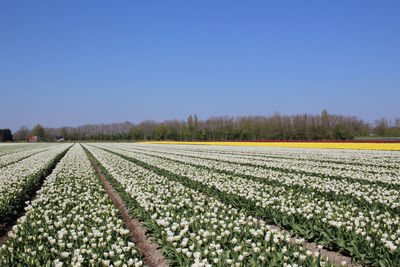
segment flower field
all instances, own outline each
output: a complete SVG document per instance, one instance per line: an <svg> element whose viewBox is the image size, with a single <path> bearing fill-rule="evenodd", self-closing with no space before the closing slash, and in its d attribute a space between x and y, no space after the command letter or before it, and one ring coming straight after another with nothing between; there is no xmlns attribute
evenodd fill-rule
<svg viewBox="0 0 400 267"><path fill-rule="evenodd" d="M22 160L15 160L15 162L4 166L0 169L0 224L5 222L7 218L15 214L16 210L20 208L24 201L26 201L29 194L37 190L37 187L40 182L63 155L71 145L67 144L58 145L46 150L38 151L34 149L31 156L25 157L27 155L23 155ZM3 158L8 156L8 154L1 157Z"/></svg>
<svg viewBox="0 0 400 267"><path fill-rule="evenodd" d="M23 206L25 211L11 229L0 250L0 265L43 266L146 266L146 258L132 239L119 211L104 188L90 162L90 158L122 199L131 216L139 220L147 229L147 234L158 246L170 266L349 266L356 264L375 266L400 266L400 157L398 151L285 148L279 147L189 145L178 144L90 143L86 144L58 144L38 146L16 145L0 146L0 217L4 221ZM40 187L34 198L25 199L33 193L25 188L36 188ZM44 183L40 186L40 180L34 177L43 177Z"/></svg>

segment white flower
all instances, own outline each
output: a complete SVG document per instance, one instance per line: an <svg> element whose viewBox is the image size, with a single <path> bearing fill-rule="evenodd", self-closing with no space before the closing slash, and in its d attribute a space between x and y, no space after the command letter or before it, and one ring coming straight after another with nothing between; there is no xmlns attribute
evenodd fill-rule
<svg viewBox="0 0 400 267"><path fill-rule="evenodd" d="M67 258L70 254L69 252L61 252L60 254L63 258Z"/></svg>

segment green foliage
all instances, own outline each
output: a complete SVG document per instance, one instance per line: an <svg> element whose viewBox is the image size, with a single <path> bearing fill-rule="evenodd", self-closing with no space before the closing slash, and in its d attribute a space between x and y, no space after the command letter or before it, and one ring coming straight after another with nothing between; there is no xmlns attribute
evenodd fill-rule
<svg viewBox="0 0 400 267"><path fill-rule="evenodd" d="M134 140L143 140L144 138L143 130L142 132L139 128L135 127L132 131L132 135Z"/></svg>
<svg viewBox="0 0 400 267"><path fill-rule="evenodd" d="M157 126L155 130L154 137L155 140L165 140L167 132L167 130L164 124L161 124Z"/></svg>
<svg viewBox="0 0 400 267"><path fill-rule="evenodd" d="M13 136L10 129L0 129L0 142L4 142L11 141L13 140Z"/></svg>
<svg viewBox="0 0 400 267"><path fill-rule="evenodd" d="M42 138L45 137L45 131L42 125L41 124L37 124L31 131L31 135L34 136L38 136Z"/></svg>

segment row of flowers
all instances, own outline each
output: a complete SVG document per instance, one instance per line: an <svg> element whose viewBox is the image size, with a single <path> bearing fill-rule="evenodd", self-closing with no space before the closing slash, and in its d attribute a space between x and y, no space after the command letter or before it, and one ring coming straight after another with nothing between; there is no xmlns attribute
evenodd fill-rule
<svg viewBox="0 0 400 267"><path fill-rule="evenodd" d="M389 151L375 151L353 150L341 150L337 149L333 150L325 149L310 149L263 147L247 147L243 146L239 147L225 146L209 146L173 145L164 145L162 149L177 152L195 152L208 154L240 156L251 157L257 157L265 160L278 159L283 159L306 162L333 163L337 163L346 167L359 166L367 167L368 170L371 167L379 167L393 169L397 169L393 166L399 165L400 161L397 155L399 152ZM140 146L150 148L155 146L151 144L140 144Z"/></svg>
<svg viewBox="0 0 400 267"><path fill-rule="evenodd" d="M272 149L262 152L264 153L253 153L249 152L240 154L233 152L226 155L230 157L242 157L250 159L265 161L272 161L281 163L290 163L296 165L305 164L305 166L322 167L332 169L344 169L348 170L379 174L393 173L394 172L399 173L398 169L393 167L400 162L397 156L396 156L398 152L388 151L371 151L337 150L331 150L315 149L303 149L301 153L296 149L291 148L283 149L278 150ZM207 150L210 152L214 150Z"/></svg>
<svg viewBox="0 0 400 267"><path fill-rule="evenodd" d="M171 263L180 266L260 266L268 264L278 266L327 266L332 264L321 257L320 253L309 250L302 239L297 239L292 243L289 235L270 227L265 221L247 215L232 206L177 182L139 166L114 154L92 146L86 146L104 168L110 180L115 179L121 186L123 191L129 195L137 205L136 210L140 207L147 216L143 216L147 225L153 225L152 233L159 241L164 253Z"/></svg>
<svg viewBox="0 0 400 267"><path fill-rule="evenodd" d="M119 217L117 210L101 185L84 151L80 145L76 144L68 152L48 177L34 200L27 205L25 215L18 219L18 223L9 234L9 240L0 248L0 266L6 266L138 266L142 266L141 256L136 246L129 238L129 231Z"/></svg>
<svg viewBox="0 0 400 267"><path fill-rule="evenodd" d="M49 149L49 145L43 145L45 146L40 146L28 147L25 149L21 151L16 151L12 153L8 153L2 156L0 156L0 168L5 167L3 166L14 164L18 162L19 161L46 150Z"/></svg>
<svg viewBox="0 0 400 267"><path fill-rule="evenodd" d="M304 192L300 189L281 186L273 186L252 180L214 172L212 169L197 167L167 159L147 155L138 151L132 152L121 149L113 148L114 151L144 163L198 183L205 188L215 188L220 192L230 195L237 196L245 203L251 203L251 208L259 211L261 218L271 218L281 225L288 225L297 232L308 238L319 238L323 243L333 247L341 247L366 264L383 262L400 264L400 232L399 225L400 219L398 214L393 214L387 211L383 211L365 202L365 205L355 205L350 201L338 200L317 195L313 192ZM110 149L111 145L101 145ZM202 162L201 158L197 162ZM124 145L128 147L133 145Z"/></svg>
<svg viewBox="0 0 400 267"><path fill-rule="evenodd" d="M4 223L7 218L14 215L16 211L22 207L25 200L36 191L39 183L54 167L57 162L71 145L69 144L63 144L51 147L51 148L33 155L16 163L1 168L0 177L0 223Z"/></svg>
<svg viewBox="0 0 400 267"><path fill-rule="evenodd" d="M331 179L313 175L302 174L280 171L245 165L235 163L210 159L203 157L197 157L190 155L185 155L167 152L164 150L159 151L152 149L151 150L137 149L132 147L128 148L121 147L121 145L106 145L110 148L121 148L122 150L129 151L136 153L141 153L152 156L155 156L195 166L205 167L220 172L243 177L251 177L268 184L275 183L287 187L300 187L308 190L326 193L334 194L335 196L342 195L348 198L353 198L359 201L366 202L372 205L377 204L384 207L394 213L399 213L400 209L400 191L396 189L390 189L382 185L370 183L360 183L358 180L352 181L345 179Z"/></svg>
<svg viewBox="0 0 400 267"><path fill-rule="evenodd" d="M270 158L268 154L263 156L253 155L249 153L246 155L219 154L202 152L184 151L174 151L174 149L166 149L147 145L142 145L137 148L144 148L147 150L154 150L158 152L163 152L186 156L198 157L208 159L243 165L268 169L276 169L288 172L303 173L312 174L324 177L334 177L353 180L358 180L361 182L368 181L373 183L377 182L381 183L385 183L389 185L397 185L397 190L400 183L400 170L397 168L393 168L393 166L398 166L400 162L398 158L398 152L379 152L381 151L369 152L375 156L365 154L365 158L369 158L369 165L364 165L346 164L334 162L322 162L310 160L298 160L292 157L284 158ZM377 166L373 164L375 159L382 153L386 155L390 153L393 162L390 169L388 166ZM337 158L340 158L341 153L335 150L332 154L337 154ZM318 157L317 153L314 158Z"/></svg>
<svg viewBox="0 0 400 267"><path fill-rule="evenodd" d="M5 155L28 150L36 148L41 148L46 146L53 145L49 143L5 143L0 143L0 157L1 157Z"/></svg>

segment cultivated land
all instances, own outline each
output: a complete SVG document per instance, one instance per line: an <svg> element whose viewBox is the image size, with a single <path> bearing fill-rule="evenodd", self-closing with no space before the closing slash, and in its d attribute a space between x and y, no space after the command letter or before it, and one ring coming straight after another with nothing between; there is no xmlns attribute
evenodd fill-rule
<svg viewBox="0 0 400 267"><path fill-rule="evenodd" d="M357 265L400 266L400 152L393 151L337 149L161 144L109 143L67 144L21 144L0 146L0 265L75 266L143 266L352 266Z"/></svg>

